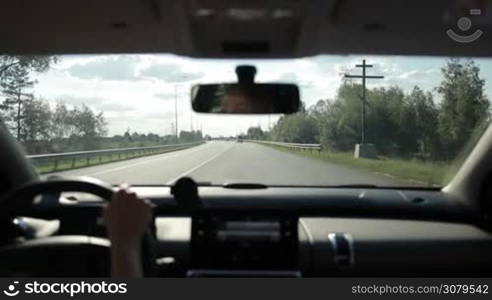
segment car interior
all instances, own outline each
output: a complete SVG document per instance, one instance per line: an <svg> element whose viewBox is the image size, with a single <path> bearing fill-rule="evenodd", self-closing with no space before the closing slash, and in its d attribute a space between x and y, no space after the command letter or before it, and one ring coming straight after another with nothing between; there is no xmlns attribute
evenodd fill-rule
<svg viewBox="0 0 492 300"><path fill-rule="evenodd" d="M155 205L153 221L142 241L142 258L145 276L154 277L448 277L492 277L492 126L488 126L454 176L446 186L393 186L351 185L336 187L312 186L286 186L251 183L204 185L185 175L173 184L149 185L133 185L132 190ZM490 1L428 1L284 0L250 1L191 0L183 1L144 0L72 1L37 1L19 0L2 2L0 12L1 54L8 55L118 54L167 53L196 58L290 59L321 54L406 55L491 57L492 41L486 34L492 27L492 19L488 16L476 19L485 36L474 43L466 44L451 41L445 32L463 12L477 6L484 11L491 8ZM110 277L110 245L100 213L118 186L90 177L44 177L37 173L24 150L2 122L0 132L0 277ZM260 12L277 10L285 18L262 18ZM249 143L239 137L242 146Z"/></svg>

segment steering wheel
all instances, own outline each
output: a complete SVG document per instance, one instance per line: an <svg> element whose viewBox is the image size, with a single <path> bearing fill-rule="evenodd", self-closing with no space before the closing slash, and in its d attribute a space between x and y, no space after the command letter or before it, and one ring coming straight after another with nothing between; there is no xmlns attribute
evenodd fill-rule
<svg viewBox="0 0 492 300"><path fill-rule="evenodd" d="M94 178L88 177L81 177L76 179L58 178L46 181L32 182L24 185L11 192L5 197L0 200L0 205L4 210L3 214L12 219L27 212L32 208L33 202L36 196L50 194L59 196L63 192L81 192L91 194L99 197L108 202L110 201L114 193L112 186L104 182ZM144 275L149 276L153 276L155 269L155 240L153 231L150 226L142 238L142 260Z"/></svg>

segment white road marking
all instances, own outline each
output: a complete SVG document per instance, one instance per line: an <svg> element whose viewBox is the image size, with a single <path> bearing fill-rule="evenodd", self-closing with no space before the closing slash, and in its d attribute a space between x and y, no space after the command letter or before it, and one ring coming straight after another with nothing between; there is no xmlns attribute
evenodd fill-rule
<svg viewBox="0 0 492 300"><path fill-rule="evenodd" d="M172 155L156 157L157 158L147 160L129 165L124 166L111 169L97 172L89 174L89 176L106 174L109 173L113 172L118 171L136 166L144 164L151 162L156 162L154 161L161 160L180 156L184 154L190 154L203 150L203 148L200 149L195 149L194 151L182 153L177 153Z"/></svg>
<svg viewBox="0 0 492 300"><path fill-rule="evenodd" d="M185 176L198 169L202 167L208 163L215 159L229 150L233 147L233 144L222 151L213 156L200 164L188 170L171 180L166 183L166 185L170 185L180 178Z"/></svg>
<svg viewBox="0 0 492 300"><path fill-rule="evenodd" d="M193 150L195 151L181 152L179 150L171 155L162 154L152 158L152 156L147 160L136 163L126 165L119 167L114 168L92 173L85 174L85 176L89 176L100 175L114 172L140 165L152 162L159 160L171 158L183 155L184 154L190 154L203 150L204 147L197 146L201 149L195 149ZM76 171L78 170L73 170Z"/></svg>

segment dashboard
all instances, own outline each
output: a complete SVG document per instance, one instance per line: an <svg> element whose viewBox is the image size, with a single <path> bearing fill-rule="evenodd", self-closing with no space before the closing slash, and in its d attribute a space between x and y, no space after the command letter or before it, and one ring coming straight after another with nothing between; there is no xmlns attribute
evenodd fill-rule
<svg viewBox="0 0 492 300"><path fill-rule="evenodd" d="M281 277L352 276L411 276L415 277L430 276L490 276L492 267L492 235L471 225L438 222L342 218L300 218L297 223L298 239L275 240L281 235L277 230L255 236L253 232L245 239L241 239L242 246L234 246L237 242L226 243L220 247L221 234L215 235L216 239L209 244L204 243L197 246L193 241L192 219L185 217L161 218L156 219L157 236L159 241L159 255L173 258L173 263L181 265L179 269L191 276L226 276L232 274L243 276ZM276 227L262 221L256 225L244 224L246 228L264 227L266 231L269 226ZM269 239L270 251L261 251L265 244L264 239ZM259 238L257 247L249 240Z"/></svg>
<svg viewBox="0 0 492 300"><path fill-rule="evenodd" d="M216 187L200 188L200 197L203 205L200 210L186 212L178 208L168 187L134 187L135 192L156 204L154 229L155 237L155 258L157 269L155 276L170 277L268 277L410 276L415 277L492 276L492 234L468 221L473 217L473 212L437 190L408 190L351 188L343 189L289 188L271 188L259 190L233 190ZM73 239L66 244L88 244L80 239L89 237L90 243L99 245L95 250L63 248L67 255L60 267L71 264L66 260L73 256L80 266L104 276L104 270L108 270L108 244L104 242L105 233L101 218L101 202L90 195L75 194L61 199L45 199L39 202L33 212L39 232L43 232L41 239L28 240L31 244L41 243L42 239ZM30 261L21 253L15 260L5 261L3 271L9 263L18 265L17 259L23 261L26 268L38 263L40 268L46 268L43 257L44 253L60 257L59 252L39 249Z"/></svg>

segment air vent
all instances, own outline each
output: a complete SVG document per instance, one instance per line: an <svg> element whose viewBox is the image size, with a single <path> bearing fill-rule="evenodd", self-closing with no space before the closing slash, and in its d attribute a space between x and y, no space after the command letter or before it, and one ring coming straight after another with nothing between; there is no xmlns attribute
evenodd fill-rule
<svg viewBox="0 0 492 300"><path fill-rule="evenodd" d="M228 41L230 42L223 42L222 46L224 54L229 55L241 55L262 54L268 54L270 51L270 44L266 41L240 41L234 42Z"/></svg>
<svg viewBox="0 0 492 300"><path fill-rule="evenodd" d="M421 197L415 197L413 198L412 198L411 202L415 204L417 204L424 203L425 201L425 199Z"/></svg>

